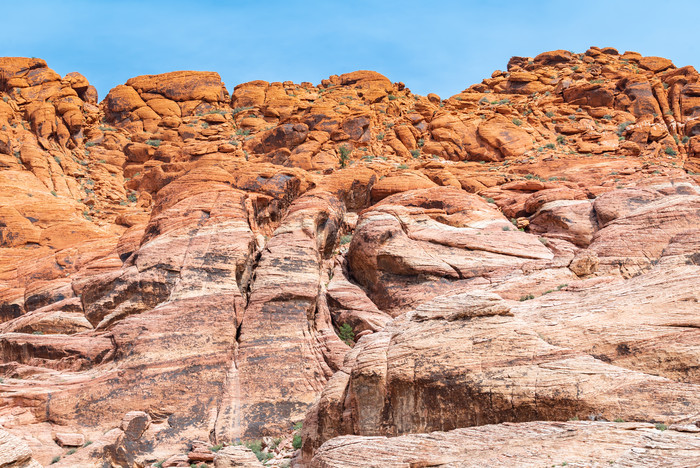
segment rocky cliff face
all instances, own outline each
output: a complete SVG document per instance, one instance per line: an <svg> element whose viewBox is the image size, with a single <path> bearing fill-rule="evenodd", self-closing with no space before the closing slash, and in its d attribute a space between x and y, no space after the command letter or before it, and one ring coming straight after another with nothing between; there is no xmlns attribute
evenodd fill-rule
<svg viewBox="0 0 700 468"><path fill-rule="evenodd" d="M593 47L581 55L559 50L510 60L506 69L450 98L421 96L375 72L359 71L329 78L318 85L255 81L227 90L217 73L184 71L133 78L111 90L99 105L96 90L77 72L61 78L40 59L0 58L0 426L8 433L0 446L18 466L54 462L54 466L178 466L215 462L210 447L258 440L268 467L290 463L294 425L304 420L295 466L398 466L549 465L553 463L692 464L700 462L700 450L693 432L700 431L700 321L700 76L692 66L677 68L667 59ZM234 466L251 453L232 448L216 455L216 466Z"/></svg>

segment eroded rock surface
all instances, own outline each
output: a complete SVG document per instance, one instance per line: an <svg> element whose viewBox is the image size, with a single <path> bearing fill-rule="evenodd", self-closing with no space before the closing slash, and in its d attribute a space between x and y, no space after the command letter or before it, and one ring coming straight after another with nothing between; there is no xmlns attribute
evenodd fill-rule
<svg viewBox="0 0 700 468"><path fill-rule="evenodd" d="M425 434L414 434L391 438L349 436L339 437L324 444L313 459L312 467L334 468L362 466L403 467L410 466L478 467L487 466L518 466L529 467L558 466L614 466L629 467L665 465L674 466L692 466L700 462L700 448L695 431L657 430L652 424L585 422L535 422L531 423L508 423Z"/></svg>
<svg viewBox="0 0 700 468"><path fill-rule="evenodd" d="M227 89L217 72L182 71L135 77L113 88L101 103L87 79L77 72L61 77L41 59L0 57L0 424L22 448L12 463L30 463L25 446L39 464L62 466L187 466L191 463L229 464L258 455L267 466L285 466L303 438L294 463L300 466L425 465L467 466L479 456L498 464L536 465L548 455L567 463L694 464L695 447L687 434L698 421L698 286L700 282L700 135L700 76L692 66L678 68L666 59L594 46L581 55L559 50L509 60L507 68L451 97L421 96L373 71L333 75L318 85L255 81ZM610 460L578 449L598 431ZM564 423L569 418L630 421L629 431L614 423ZM657 433L648 424L664 424L677 429ZM649 445L667 444L675 453L650 450ZM578 444L568 449L560 443L567 433ZM479 453L463 454L463 446L483 447ZM235 443L248 443L254 450L232 448Z"/></svg>

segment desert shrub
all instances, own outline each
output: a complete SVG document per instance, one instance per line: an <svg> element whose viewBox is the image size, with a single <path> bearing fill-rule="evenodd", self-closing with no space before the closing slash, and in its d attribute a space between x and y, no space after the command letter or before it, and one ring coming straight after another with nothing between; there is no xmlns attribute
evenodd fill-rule
<svg viewBox="0 0 700 468"><path fill-rule="evenodd" d="M341 325L340 325L338 333L339 338L348 345L351 346L354 341L354 333L351 326L346 323Z"/></svg>
<svg viewBox="0 0 700 468"><path fill-rule="evenodd" d="M345 145L341 145L339 149L339 157L341 168L345 168L349 159L350 155L352 151L350 148Z"/></svg>

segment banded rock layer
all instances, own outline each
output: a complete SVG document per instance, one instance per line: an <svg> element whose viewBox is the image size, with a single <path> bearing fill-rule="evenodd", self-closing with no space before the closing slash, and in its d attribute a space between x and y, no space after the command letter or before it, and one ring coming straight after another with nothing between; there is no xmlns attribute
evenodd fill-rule
<svg viewBox="0 0 700 468"><path fill-rule="evenodd" d="M510 60L508 68L448 99L419 95L375 72L359 71L328 78L318 85L255 81L227 90L216 72L179 72L136 77L112 89L102 102L82 74L57 75L40 59L0 58L0 426L27 445L39 463L59 466L162 466L214 461L210 446L260 440L272 457L266 465L331 466L471 466L464 444L480 446L495 464L537 464L548 456L582 463L692 463L696 448L689 433L698 423L698 288L700 284L699 75L692 66L677 68L667 59L593 47L581 55L559 50ZM564 433L583 444L605 438L605 455L561 449ZM292 449L293 425L303 421L301 451ZM665 443L688 456L638 448Z"/></svg>

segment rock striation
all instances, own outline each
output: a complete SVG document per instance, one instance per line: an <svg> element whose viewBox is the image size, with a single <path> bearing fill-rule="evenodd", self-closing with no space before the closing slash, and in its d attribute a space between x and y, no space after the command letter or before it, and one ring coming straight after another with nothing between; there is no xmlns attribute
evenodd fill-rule
<svg viewBox="0 0 700 468"><path fill-rule="evenodd" d="M510 59L505 69L451 97L421 96L371 70L334 75L318 84L256 81L236 85L230 93L216 72L183 71L135 77L113 88L103 100L79 72L60 77L41 59L0 57L0 457L2 466L131 467L210 465L328 467L363 466L537 466L558 464L698 465L697 429L700 424L698 307L700 278L700 76L692 66L677 67L667 59L594 47L580 54L560 50Z"/></svg>

